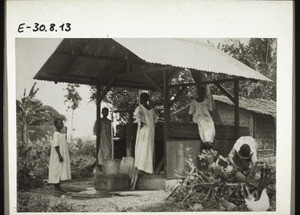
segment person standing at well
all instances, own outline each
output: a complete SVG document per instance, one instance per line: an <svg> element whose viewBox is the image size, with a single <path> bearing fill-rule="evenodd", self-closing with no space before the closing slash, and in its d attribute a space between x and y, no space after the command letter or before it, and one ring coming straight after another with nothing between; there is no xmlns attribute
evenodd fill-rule
<svg viewBox="0 0 300 215"><path fill-rule="evenodd" d="M109 113L109 112L108 108L104 107L102 110L102 117L100 120L101 123L100 128L100 144L98 148L97 158L98 160L98 164L101 170L104 162L104 160L113 158L112 157L112 151L113 139L112 122L107 117ZM97 128L97 122L96 122L93 129L94 133L95 134L96 134Z"/></svg>
<svg viewBox="0 0 300 215"><path fill-rule="evenodd" d="M154 109L149 106L150 95L144 92L140 94L140 105L136 108L134 112L134 116L138 125L136 138L135 151L135 166L139 171L143 171L152 175L153 171L153 159L154 149L155 125L157 118Z"/></svg>
<svg viewBox="0 0 300 215"><path fill-rule="evenodd" d="M49 178L48 183L53 184L54 184L55 189L56 191L65 192L61 187L60 182L63 181L71 179L70 157L67 143L65 134L63 134L62 130L64 127L63 121L60 119L55 119L54 121L54 125L56 129L56 130L53 135L53 138L50 158L49 171Z"/></svg>

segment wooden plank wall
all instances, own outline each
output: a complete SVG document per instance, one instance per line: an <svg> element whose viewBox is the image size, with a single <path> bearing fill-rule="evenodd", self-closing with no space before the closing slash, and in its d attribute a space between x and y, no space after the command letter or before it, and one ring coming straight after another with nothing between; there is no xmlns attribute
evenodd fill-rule
<svg viewBox="0 0 300 215"><path fill-rule="evenodd" d="M200 150L200 140L170 140L166 142L167 151L166 153L167 165L166 178L169 179L173 179L178 178L178 173L180 173L184 168L186 164L185 159L188 158L192 158L195 160L197 159L198 153Z"/></svg>

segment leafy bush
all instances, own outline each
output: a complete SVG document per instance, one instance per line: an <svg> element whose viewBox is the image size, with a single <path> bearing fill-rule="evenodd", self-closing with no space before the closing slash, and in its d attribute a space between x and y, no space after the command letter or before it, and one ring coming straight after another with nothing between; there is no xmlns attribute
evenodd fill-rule
<svg viewBox="0 0 300 215"><path fill-rule="evenodd" d="M35 196L31 196L27 194L22 193L17 195L17 211L20 212L72 212L77 211L75 206L72 205L62 201L63 202L57 202L50 206L50 200L40 195Z"/></svg>
<svg viewBox="0 0 300 215"><path fill-rule="evenodd" d="M18 190L25 190L40 187L44 185L43 180L47 179L49 170L49 164L51 149L51 144L49 140L40 140L32 143L29 149L23 145L21 141L18 141L18 146L17 150L18 154L17 159L17 182ZM69 145L69 149L70 155L71 169L72 179L78 179L91 176L93 171L93 167L95 160L94 156L95 154L95 141L91 140L83 140L79 138ZM29 165L27 165L27 158L29 162Z"/></svg>
<svg viewBox="0 0 300 215"><path fill-rule="evenodd" d="M80 139L82 138L77 138L70 146L70 148L71 170L72 178L74 179L78 179L88 177L90 177L92 174L95 161L95 155L96 151L95 146L95 141L90 139L84 140Z"/></svg>
<svg viewBox="0 0 300 215"><path fill-rule="evenodd" d="M18 194L17 197L17 211L20 212L47 212L50 204L49 200L44 198L40 195L36 196L33 197L28 194Z"/></svg>
<svg viewBox="0 0 300 215"><path fill-rule="evenodd" d="M95 159L96 158L85 156L80 156L76 157L72 156L71 159L71 173L72 179L79 179L88 177L92 176Z"/></svg>
<svg viewBox="0 0 300 215"><path fill-rule="evenodd" d="M73 141L74 142L70 144L70 148L69 148L71 156L83 156L94 157L96 152L95 144L95 140L89 139L82 140L81 138L77 138Z"/></svg>
<svg viewBox="0 0 300 215"><path fill-rule="evenodd" d="M43 180L48 177L48 169L50 153L50 144L43 141L38 141L40 142L33 143L31 147L30 146L30 151L20 143L18 143L17 170L17 180L18 190L30 189L31 188L41 187L43 184Z"/></svg>

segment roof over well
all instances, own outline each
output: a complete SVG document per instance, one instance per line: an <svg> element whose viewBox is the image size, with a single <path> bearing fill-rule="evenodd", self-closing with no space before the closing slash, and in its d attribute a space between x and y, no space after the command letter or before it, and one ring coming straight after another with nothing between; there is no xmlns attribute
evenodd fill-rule
<svg viewBox="0 0 300 215"><path fill-rule="evenodd" d="M161 86L163 81L162 70L169 70L174 75L183 69L193 69L204 72L220 73L242 78L270 81L268 78L219 50L206 44L186 39L107 39L64 39L42 67L34 78L40 80L59 82L75 83L93 85L98 84L116 86L133 87L143 89L153 89L153 81Z"/></svg>

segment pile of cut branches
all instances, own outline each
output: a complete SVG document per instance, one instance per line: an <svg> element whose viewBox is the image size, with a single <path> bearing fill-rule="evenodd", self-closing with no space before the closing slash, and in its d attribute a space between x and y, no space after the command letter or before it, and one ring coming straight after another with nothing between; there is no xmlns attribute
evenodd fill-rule
<svg viewBox="0 0 300 215"><path fill-rule="evenodd" d="M267 187L270 198L275 196L275 168L267 163L259 163L259 169L253 180L246 182L237 182L233 170L232 166L228 163L227 159L220 155L216 151L210 150L202 150L202 153L198 156L199 160L195 162L190 160L186 160L186 168L178 174L179 178L178 184L174 186L167 198L169 200L186 204L192 209L190 210L198 211L210 209L219 210L217 209L226 210L237 210L242 211L247 210L244 199L248 197L249 193L258 199L262 190ZM225 201L226 205L230 204L233 207L223 208L221 203Z"/></svg>

